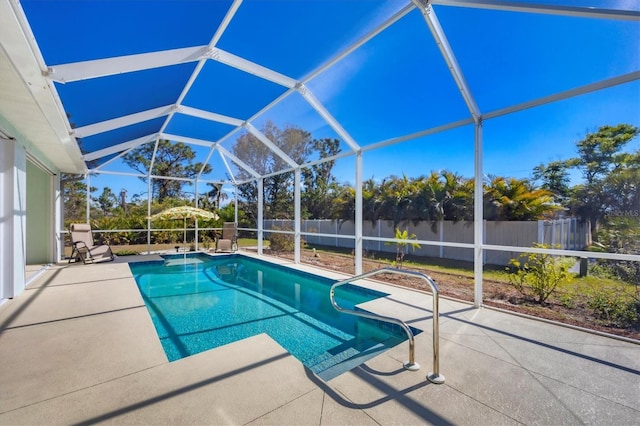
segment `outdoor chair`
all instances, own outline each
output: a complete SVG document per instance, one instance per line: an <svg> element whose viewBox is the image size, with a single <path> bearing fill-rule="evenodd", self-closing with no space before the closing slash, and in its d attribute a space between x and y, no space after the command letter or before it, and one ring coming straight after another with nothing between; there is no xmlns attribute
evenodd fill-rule
<svg viewBox="0 0 640 426"><path fill-rule="evenodd" d="M222 280L228 283L236 284L237 273L237 269L236 265L217 265L216 268L216 275Z"/></svg>
<svg viewBox="0 0 640 426"><path fill-rule="evenodd" d="M236 222L225 222L223 225L221 238L218 238L216 244L216 252L235 252L237 249L237 237Z"/></svg>
<svg viewBox="0 0 640 426"><path fill-rule="evenodd" d="M69 263L81 260L84 264L100 262L114 259L114 256L109 245L105 244L95 245L92 234L91 227L89 224L71 224L70 232L73 249L69 262Z"/></svg>

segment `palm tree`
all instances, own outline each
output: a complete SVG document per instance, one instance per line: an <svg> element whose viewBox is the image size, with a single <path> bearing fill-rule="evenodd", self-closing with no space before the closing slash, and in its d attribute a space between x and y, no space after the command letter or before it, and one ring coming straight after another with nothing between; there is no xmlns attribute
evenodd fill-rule
<svg viewBox="0 0 640 426"><path fill-rule="evenodd" d="M523 179L498 177L491 177L489 182L485 183L485 204L486 202L485 216L487 220L523 221L530 220L535 220L551 216L559 207L553 203L553 193L547 190L535 188L527 179Z"/></svg>
<svg viewBox="0 0 640 426"><path fill-rule="evenodd" d="M340 219L342 221L354 220L355 214L355 189L347 184L343 184L338 187L334 201L334 214L336 219ZM368 219L366 215L367 211L365 207L365 218ZM365 199L365 205L366 207L366 197Z"/></svg>
<svg viewBox="0 0 640 426"><path fill-rule="evenodd" d="M420 219L432 221L433 228L438 221L447 220L455 221L464 220L472 220L473 216L473 180L464 178L456 173L445 170L440 172L432 171L428 177L419 179L420 187L416 202L419 206L420 214Z"/></svg>
<svg viewBox="0 0 640 426"><path fill-rule="evenodd" d="M222 189L222 185L209 183L207 185L211 188L209 191L201 195L199 199L199 206L204 209L220 209L222 200L226 200L228 197L226 193Z"/></svg>
<svg viewBox="0 0 640 426"><path fill-rule="evenodd" d="M371 178L363 182L362 190L363 204L363 220L369 220L373 223L380 218L382 203L380 195L380 186Z"/></svg>
<svg viewBox="0 0 640 426"><path fill-rule="evenodd" d="M419 212L415 207L415 199L418 192L418 186L415 179L410 179L403 175L403 177L392 176L383 182L380 189L381 193L382 205L381 217L389 220L393 220L394 225L412 220L414 221L419 219Z"/></svg>
<svg viewBox="0 0 640 426"><path fill-rule="evenodd" d="M466 178L456 173L445 170L440 173L444 181L444 186L447 196L444 207L444 220L460 221L461 220L473 220L474 190L474 180Z"/></svg>
<svg viewBox="0 0 640 426"><path fill-rule="evenodd" d="M397 269L402 267L406 249L408 245L412 250L422 247L416 242L408 242L405 240L413 240L417 238L415 234L409 235L407 229L401 232L399 228L395 228L395 242L388 242L384 244L389 245L396 245L396 265Z"/></svg>

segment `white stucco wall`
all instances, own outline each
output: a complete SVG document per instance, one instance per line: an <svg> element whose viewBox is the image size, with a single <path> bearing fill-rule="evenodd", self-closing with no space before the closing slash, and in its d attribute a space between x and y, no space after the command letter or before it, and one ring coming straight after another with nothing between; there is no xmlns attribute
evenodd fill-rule
<svg viewBox="0 0 640 426"><path fill-rule="evenodd" d="M0 240L0 302L18 295L23 291L25 284L26 240L26 151L23 146L12 140L6 140L0 139Z"/></svg>
<svg viewBox="0 0 640 426"><path fill-rule="evenodd" d="M52 253L53 249L52 238L52 190L51 175L27 160L27 181L26 204L27 208L26 223L26 263L30 265L33 264L45 264L52 261Z"/></svg>

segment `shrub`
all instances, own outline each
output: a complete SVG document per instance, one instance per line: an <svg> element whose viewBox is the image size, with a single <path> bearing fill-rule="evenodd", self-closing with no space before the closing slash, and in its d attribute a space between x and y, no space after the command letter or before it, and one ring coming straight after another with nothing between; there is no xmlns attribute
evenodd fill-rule
<svg viewBox="0 0 640 426"><path fill-rule="evenodd" d="M293 234L287 233L272 232L269 236L270 249L275 252L290 252L294 251L295 247L295 237ZM283 229L279 227L274 226L271 231L278 231L282 230L291 231L291 229Z"/></svg>
<svg viewBox="0 0 640 426"><path fill-rule="evenodd" d="M201 237L203 247L207 250L208 250L213 246L214 240L213 238L206 234L203 234Z"/></svg>
<svg viewBox="0 0 640 426"><path fill-rule="evenodd" d="M596 233L597 241L595 248L605 252L638 255L640 252L640 217L636 216L608 216L603 225ZM621 280L631 284L636 284L640 283L640 262L636 261L626 261L618 260L598 259L595 265L591 268L590 272L596 275L604 277L608 277Z"/></svg>
<svg viewBox="0 0 640 426"><path fill-rule="evenodd" d="M562 294L561 294L559 298L561 303L565 308L574 309L578 306L577 302L576 298L577 299L576 295L572 292L566 292Z"/></svg>
<svg viewBox="0 0 640 426"><path fill-rule="evenodd" d="M632 327L638 328L639 324L638 312L640 309L640 302L625 292L616 289L604 287L592 290L586 295L587 305L593 312L597 319L604 323L605 325L623 328Z"/></svg>
<svg viewBox="0 0 640 426"><path fill-rule="evenodd" d="M548 254L536 253L521 254L517 259L511 259L507 268L508 271L516 270L508 275L510 284L526 298L531 299L540 304L544 303L559 285L564 285L570 283L573 277L568 272L574 260L565 258L558 258ZM534 248L548 248L548 245L538 244L534 244Z"/></svg>
<svg viewBox="0 0 640 426"><path fill-rule="evenodd" d="M124 249L126 250L121 250L116 252L115 254L118 256L124 256L135 255L139 255L139 253L138 251L130 250Z"/></svg>
<svg viewBox="0 0 640 426"><path fill-rule="evenodd" d="M617 279L632 284L640 283L640 262L636 261L613 260L603 259L598 259L595 264L589 266L589 273L597 276L606 278Z"/></svg>

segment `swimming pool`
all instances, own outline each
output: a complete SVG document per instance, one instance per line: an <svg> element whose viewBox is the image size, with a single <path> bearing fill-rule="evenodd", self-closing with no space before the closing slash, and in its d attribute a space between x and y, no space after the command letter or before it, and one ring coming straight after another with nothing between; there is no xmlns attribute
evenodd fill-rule
<svg viewBox="0 0 640 426"><path fill-rule="evenodd" d="M130 267L142 295L168 359L172 361L265 332L316 374L327 380L406 340L406 335L399 326L340 313L333 308L328 297L332 280L236 254L214 257L200 254L183 259L182 255L165 255L165 261L130 263ZM336 291L336 298L340 304L351 309L364 302L385 296L387 294L347 284Z"/></svg>

